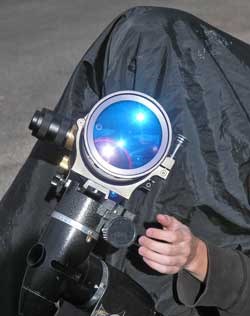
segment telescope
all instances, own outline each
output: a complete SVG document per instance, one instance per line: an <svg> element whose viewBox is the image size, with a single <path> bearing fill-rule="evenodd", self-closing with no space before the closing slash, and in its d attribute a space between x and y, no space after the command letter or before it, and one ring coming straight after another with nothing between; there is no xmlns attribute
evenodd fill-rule
<svg viewBox="0 0 250 316"><path fill-rule="evenodd" d="M176 153L186 140L184 136L178 134L174 145L170 119L161 105L153 98L143 93L135 91L119 91L106 96L96 103L88 114L74 121L47 109L35 112L29 127L32 131L32 135L43 141L47 141L66 149L68 154L62 158L59 167L60 172L52 179L51 183L59 201L52 213L50 220L36 244L29 250L26 261L27 265L21 289L19 301L19 316L51 316L57 314L62 304L66 301L92 316L104 315L119 316L155 316L160 315L155 309L153 300L145 290L127 275L104 261L106 259L96 255L94 251L102 239L116 249L129 247L136 241L137 234L134 222L136 215L124 206L126 202L136 190L150 191L153 185L160 179L166 180L175 162Z"/></svg>

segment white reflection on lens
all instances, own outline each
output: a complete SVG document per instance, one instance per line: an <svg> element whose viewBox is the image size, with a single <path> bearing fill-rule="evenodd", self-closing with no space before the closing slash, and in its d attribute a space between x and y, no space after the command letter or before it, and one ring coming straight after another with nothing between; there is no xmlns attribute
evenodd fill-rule
<svg viewBox="0 0 250 316"><path fill-rule="evenodd" d="M114 147L109 144L107 144L101 148L101 153L103 157L108 158L109 158L114 155L115 150Z"/></svg>
<svg viewBox="0 0 250 316"><path fill-rule="evenodd" d="M144 121L145 119L145 114L142 112L140 112L136 114L136 120L140 122Z"/></svg>

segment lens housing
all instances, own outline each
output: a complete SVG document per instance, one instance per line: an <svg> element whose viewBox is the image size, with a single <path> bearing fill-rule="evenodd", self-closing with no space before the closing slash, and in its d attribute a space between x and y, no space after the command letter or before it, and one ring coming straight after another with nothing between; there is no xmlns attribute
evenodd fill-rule
<svg viewBox="0 0 250 316"><path fill-rule="evenodd" d="M102 170L101 174L105 173L110 176L122 179L133 179L144 176L156 168L164 159L168 154L172 139L172 130L169 118L163 108L157 101L143 93L132 91L120 91L107 96L100 100L93 108L88 115L86 119L85 125L81 132L80 141L80 150L84 160L91 159L95 165Z"/></svg>

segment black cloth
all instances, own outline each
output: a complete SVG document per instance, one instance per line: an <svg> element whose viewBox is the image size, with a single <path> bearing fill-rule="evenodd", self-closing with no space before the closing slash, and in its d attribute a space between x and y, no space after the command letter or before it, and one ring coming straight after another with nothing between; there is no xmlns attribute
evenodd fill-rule
<svg viewBox="0 0 250 316"><path fill-rule="evenodd" d="M167 181L156 184L151 192L146 195L139 191L135 193L128 203L131 211L135 212L138 234L143 234L146 227L154 225L156 213L162 212L175 216L190 227L194 234L221 249L233 249L237 249L246 254L250 251L250 208L249 204L250 164L250 109L249 105L250 49L248 45L220 31L191 15L174 9L147 7L137 7L127 11L114 20L104 31L83 57L73 74L56 108L58 112L74 118L85 115L102 96L121 90L135 90L143 92L155 98L164 107L170 118L174 134L181 133L191 141L178 157L177 162ZM25 268L25 257L29 248L37 240L49 218L56 201L46 199L50 181L55 171L55 166L63 152L52 146L38 142L31 154L3 199L0 206L1 221L0 226L0 313L5 316L16 316L19 291ZM155 301L157 309L165 316L212 315L221 314L219 309L189 307L179 304L172 298L176 294L172 284L173 276L161 275L146 267L137 254L137 249L131 247L126 251L118 251L108 257L107 260L130 275L150 293ZM68 316L75 314L67 311Z"/></svg>

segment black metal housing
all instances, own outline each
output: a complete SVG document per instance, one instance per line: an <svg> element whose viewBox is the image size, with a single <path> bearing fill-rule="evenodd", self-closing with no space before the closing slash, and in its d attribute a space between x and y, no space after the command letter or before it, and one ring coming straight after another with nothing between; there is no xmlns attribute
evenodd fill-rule
<svg viewBox="0 0 250 316"><path fill-rule="evenodd" d="M91 253L98 239L103 217L106 216L104 204L99 202L99 196L93 194L89 196L84 193L77 182L71 182L52 214L50 222L37 243L32 247L27 256L27 267L22 286L19 304L19 316L51 316L55 314L61 300L66 300L81 309L89 310L105 308L113 315L125 311L126 316L136 316L140 314L146 316L154 316L154 304L149 294L135 282L123 273L105 263Z"/></svg>

